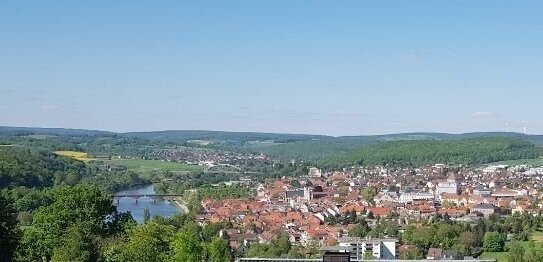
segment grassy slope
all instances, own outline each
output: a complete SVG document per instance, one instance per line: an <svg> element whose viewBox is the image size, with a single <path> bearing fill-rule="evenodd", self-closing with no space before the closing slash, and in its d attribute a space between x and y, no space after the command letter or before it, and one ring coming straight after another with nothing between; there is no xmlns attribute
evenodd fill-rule
<svg viewBox="0 0 543 262"><path fill-rule="evenodd" d="M155 160L131 159L114 159L110 160L103 160L104 163L108 163L112 165L120 165L124 166L128 169L138 172L143 172L155 170L163 170L175 172L195 172L203 170L203 168L199 166L195 165L191 165L174 162ZM95 158L89 158L88 154L84 152L74 151L54 151L55 154L67 157L87 163L96 160Z"/></svg>
<svg viewBox="0 0 543 262"><path fill-rule="evenodd" d="M113 165L120 165L124 166L129 169L139 172L143 172L155 170L165 170L175 172L195 172L203 170L202 166L184 164L180 163L156 160L129 159L128 159L112 159L114 160L105 161Z"/></svg>
<svg viewBox="0 0 543 262"><path fill-rule="evenodd" d="M506 262L508 257L509 252L484 252L481 256L480 258L489 259L494 259L498 261L499 262ZM535 247L537 248L535 249L542 249L541 243L543 243L543 232L534 232L531 237L531 241L532 240L536 243ZM528 249L529 243L529 241L524 241L519 243L526 249ZM510 242L506 243L506 246L511 243Z"/></svg>

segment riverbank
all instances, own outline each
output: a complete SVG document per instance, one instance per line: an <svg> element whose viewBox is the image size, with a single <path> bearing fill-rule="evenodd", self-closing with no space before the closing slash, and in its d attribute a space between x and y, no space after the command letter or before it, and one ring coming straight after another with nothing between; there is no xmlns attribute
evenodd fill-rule
<svg viewBox="0 0 543 262"><path fill-rule="evenodd" d="M179 197L175 197L177 198L173 198L172 201L175 207L179 209L181 209L179 210L184 212L182 213L189 213L189 210L185 201L184 201Z"/></svg>

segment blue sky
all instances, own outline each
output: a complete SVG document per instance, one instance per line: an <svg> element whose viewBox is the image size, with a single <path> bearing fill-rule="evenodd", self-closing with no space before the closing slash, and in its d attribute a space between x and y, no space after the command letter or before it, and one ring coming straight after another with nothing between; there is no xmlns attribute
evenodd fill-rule
<svg viewBox="0 0 543 262"><path fill-rule="evenodd" d="M504 131L508 121L511 131L521 131L524 122L529 133L543 133L541 101L543 96L543 1L249 1L0 1L0 125L82 128L121 131L180 129L196 129L354 135L423 131L451 132Z"/></svg>

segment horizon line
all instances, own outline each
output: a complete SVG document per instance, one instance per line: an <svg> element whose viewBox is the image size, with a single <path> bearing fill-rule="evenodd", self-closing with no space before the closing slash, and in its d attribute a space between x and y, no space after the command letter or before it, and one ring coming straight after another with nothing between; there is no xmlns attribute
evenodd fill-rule
<svg viewBox="0 0 543 262"><path fill-rule="evenodd" d="M33 126L20 126L0 125L0 128L13 129L15 130L20 129L41 129L45 130L50 129L56 129L80 131L84 131L99 132L115 134L145 133L172 132L181 132L185 131L200 132L213 132L236 133L252 133L263 134L286 135L293 135L316 136L331 137L335 138L342 137L386 136L393 135L427 134L436 134L459 135L471 134L488 133L510 134L514 134L528 136L537 136L542 134L532 134L519 132L505 131L482 131L460 132L457 133L453 132L425 131L411 131L392 133L370 134L344 135L329 135L323 134L301 133L278 132L260 131L239 131L207 129L169 129L155 130L133 131L118 131L98 129L77 128L67 127L55 127Z"/></svg>

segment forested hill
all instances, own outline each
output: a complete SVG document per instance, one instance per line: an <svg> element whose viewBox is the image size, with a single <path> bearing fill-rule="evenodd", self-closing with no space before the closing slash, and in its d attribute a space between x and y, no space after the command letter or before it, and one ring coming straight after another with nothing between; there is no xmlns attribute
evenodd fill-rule
<svg viewBox="0 0 543 262"><path fill-rule="evenodd" d="M246 132L232 132L197 130L179 130L148 132L115 133L99 131L70 129L51 129L8 127L0 127L0 143L22 145L30 147L40 146L52 150L81 150L96 155L141 155L142 151L174 146L201 147L231 151L263 153L282 160L302 160L320 165L333 166L358 163L400 165L427 163L435 162L473 164L538 156L540 151L539 146L543 146L543 136L501 132L456 134L436 133L412 133L364 136L349 136L337 137L314 135L282 134ZM421 152L422 148L427 148L426 155ZM430 149L437 150L433 153L428 153ZM521 147L511 146L522 143Z"/></svg>
<svg viewBox="0 0 543 262"><path fill-rule="evenodd" d="M0 136L23 136L34 135L57 136L65 137L68 136L88 136L92 137L103 136L116 136L140 138L168 142L174 142L178 143L194 140L205 140L212 143L218 143L240 145L248 147L289 145L293 144L297 147L300 143L302 148L314 146L318 148L325 148L332 144L332 148L346 148L342 151L350 150L349 145L355 145L366 144L378 141L409 140L456 140L472 138L489 137L502 137L522 139L533 143L537 145L543 145L543 135L528 135L519 133L507 132L480 132L457 134L424 132L376 135L344 136L335 137L324 135L292 134L252 132L237 132L221 131L199 130L173 130L159 131L118 133L107 131L61 128L16 127L4 126L0 126ZM267 142L262 144L254 143L255 142Z"/></svg>
<svg viewBox="0 0 543 262"><path fill-rule="evenodd" d="M93 130L79 129L57 128L50 128L28 127L20 127L0 126L0 135L41 135L64 136L90 136L107 135L114 134L113 132Z"/></svg>
<svg viewBox="0 0 543 262"><path fill-rule="evenodd" d="M404 141L460 141L468 139L487 138L503 138L529 142L537 146L543 146L543 136L539 135L528 135L516 133L494 132L491 133L485 132L479 133L452 134L440 133L412 133L383 135L363 136L351 136L337 137L329 139L302 141L287 143L257 146L253 145L244 145L246 150L262 152L266 154L288 160L292 159L303 160L314 162L322 162L327 159L333 158L338 155L357 152L364 148L385 142Z"/></svg>
<svg viewBox="0 0 543 262"><path fill-rule="evenodd" d="M30 188L35 187L41 188L46 187L50 187L56 184L64 183L73 184L86 174L86 168L83 163L65 158L59 157L50 152L33 150L11 146L0 146L0 188L22 187L26 187Z"/></svg>
<svg viewBox="0 0 543 262"><path fill-rule="evenodd" d="M543 148L534 146L534 144L519 139L498 137L489 137L487 138L475 138L460 140L449 140L445 141L427 140L391 141L378 143L352 152L341 154L328 158L323 159L319 162L322 166L329 167L343 167L353 165L373 165L396 166L416 166L433 164L438 163L457 164L474 165L513 159L536 158L543 154Z"/></svg>
<svg viewBox="0 0 543 262"><path fill-rule="evenodd" d="M330 139L330 136L317 135L297 134L259 133L261 132L233 132L219 131L197 130L170 130L166 131L136 132L123 133L122 135L126 136L150 139L154 139L170 141L179 141L202 140L213 142L222 142L236 144L241 144L253 141L272 141L276 143L286 143L298 141L304 141L316 139Z"/></svg>

